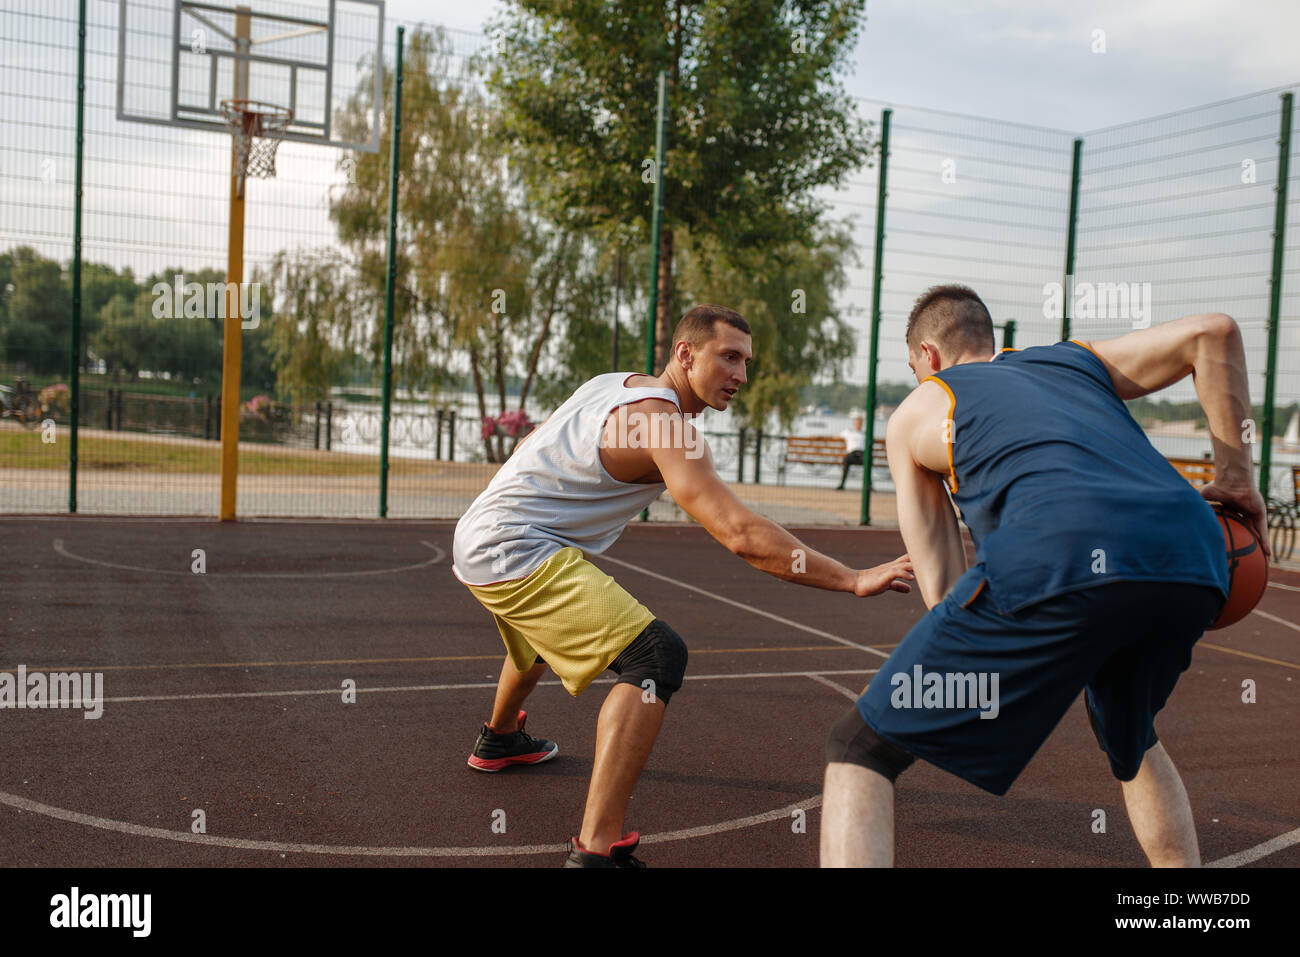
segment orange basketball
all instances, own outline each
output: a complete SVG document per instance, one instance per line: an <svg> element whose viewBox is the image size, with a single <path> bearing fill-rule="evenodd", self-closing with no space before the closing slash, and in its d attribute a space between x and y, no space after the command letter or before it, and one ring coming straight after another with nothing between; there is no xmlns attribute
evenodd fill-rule
<svg viewBox="0 0 1300 957"><path fill-rule="evenodd" d="M1243 619L1260 601L1267 586L1268 574L1268 561L1257 532L1240 513L1219 503L1212 503L1225 537L1230 582L1228 599L1219 616L1208 630L1217 630L1231 625Z"/></svg>

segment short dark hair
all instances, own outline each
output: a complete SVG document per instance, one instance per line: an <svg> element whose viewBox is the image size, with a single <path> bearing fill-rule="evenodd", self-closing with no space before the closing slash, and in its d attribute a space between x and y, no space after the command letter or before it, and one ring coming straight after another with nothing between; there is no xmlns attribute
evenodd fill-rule
<svg viewBox="0 0 1300 957"><path fill-rule="evenodd" d="M946 358L955 358L971 353L993 353L995 348L992 319L985 305L976 293L967 286L956 284L931 287L918 298L908 318L906 340L909 352L914 352L924 340L934 341Z"/></svg>
<svg viewBox="0 0 1300 957"><path fill-rule="evenodd" d="M694 350L715 337L714 325L718 322L724 322L746 334L752 336L751 328L744 318L736 311L723 306L711 304L702 304L694 307L685 313L674 330L672 342L674 348L678 341L686 341Z"/></svg>

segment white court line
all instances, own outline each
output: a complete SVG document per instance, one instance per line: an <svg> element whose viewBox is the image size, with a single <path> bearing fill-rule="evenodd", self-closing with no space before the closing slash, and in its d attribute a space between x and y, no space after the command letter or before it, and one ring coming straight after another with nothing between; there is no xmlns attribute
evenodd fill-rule
<svg viewBox="0 0 1300 957"><path fill-rule="evenodd" d="M447 554L442 548L427 541L419 542L436 553L433 558L421 563L384 569L356 571L292 573L254 572L214 572L197 575L186 569L158 569L114 563L77 555L67 551L62 539L54 539L53 550L62 556L81 562L115 569L156 575L165 574L209 578L238 578L269 579L273 578L306 579L348 577L389 574L423 568L442 562Z"/></svg>
<svg viewBox="0 0 1300 957"><path fill-rule="evenodd" d="M266 691L108 697L102 699L103 703L131 703L159 701L207 700L322 695L339 696L343 690L339 688ZM765 678L808 677L817 680L819 675L873 674L877 669L850 669L846 670L775 672L754 672L739 674L687 675L683 680L690 681L750 679ZM495 688L499 685L497 681L413 686L356 687L357 693L380 693ZM604 678L595 680L593 684L615 684L617 679ZM562 686L561 681L540 681L539 686ZM839 690L848 693L841 686L833 685Z"/></svg>
<svg viewBox="0 0 1300 957"><path fill-rule="evenodd" d="M562 853L561 845L438 847L394 846L390 847L326 845L254 840L163 829L89 815L48 805L0 790L0 802L20 810L68 822L131 835L210 846L281 853L304 853L340 856L393 857L482 857ZM643 836L640 843L651 844L706 837L791 817L795 811L815 809L822 804L821 794L782 808L714 824ZM1234 868L1255 861L1300 842L1300 828L1238 853L1207 863L1205 867Z"/></svg>
<svg viewBox="0 0 1300 957"><path fill-rule="evenodd" d="M1258 609L1253 609L1252 614L1258 615L1264 618L1292 629L1296 631L1300 631L1300 626L1284 619Z"/></svg>
<svg viewBox="0 0 1300 957"><path fill-rule="evenodd" d="M563 853L563 845L553 844L504 847L499 846L435 847L399 846L389 847L326 845L255 840L169 830L89 815L44 804L1 791L0 802L24 811L73 823L131 835L202 845L259 851L347 856L388 857L487 857ZM640 843L649 844L703 837L791 817L795 811L820 807L821 795L814 795L806 800L764 813L698 827L643 836Z"/></svg>
<svg viewBox="0 0 1300 957"><path fill-rule="evenodd" d="M1300 592L1300 587L1269 581L1266 587L1270 587L1282 589L1290 591Z"/></svg>
<svg viewBox="0 0 1300 957"><path fill-rule="evenodd" d="M889 658L888 654L867 646L850 641L833 634L734 600L680 581L628 562L602 555L598 559L620 565L643 574L714 599L718 601L753 613L792 627L883 658Z"/></svg>
<svg viewBox="0 0 1300 957"><path fill-rule="evenodd" d="M843 694L856 703L860 695L854 692L838 683L825 678L818 674L810 674L806 676L815 681L833 689Z"/></svg>
<svg viewBox="0 0 1300 957"><path fill-rule="evenodd" d="M603 555L599 558L697 593L810 633L887 658L885 653L841 638L832 634L713 593L628 562ZM1299 834L1299 830L1266 843L1220 860L1205 866L1232 867L1255 860L1300 841L1300 836L1274 847L1270 845ZM859 696L833 682L823 680L822 676L836 673L835 672L805 672L805 676L836 689L856 701ZM1255 609L1254 613L1300 631L1300 627L1284 620Z"/></svg>
<svg viewBox="0 0 1300 957"><path fill-rule="evenodd" d="M553 853L563 850L559 845L535 845L504 848L490 847L391 847L339 846L261 841L161 829L87 815L46 805L0 791L0 803L49 817L108 830L187 843L283 853L309 853L343 856L441 857L482 857ZM780 809L720 823L641 837L643 845L708 836L790 817L796 811L820 807L821 794ZM886 653L710 592L621 560L601 555L602 559L840 644L887 658ZM685 680L715 680L806 676L856 700L858 695L823 677L829 675L876 673L877 668L830 671L769 672L722 675L686 676ZM1300 828L1204 866L1228 869L1254 862L1300 842ZM105 703L339 694L340 688L319 690L259 692L106 698ZM401 568L362 572L310 574L268 574L234 573L216 577L280 577L299 578L383 574L425 567L445 559L445 551L426 541L420 542L438 553L431 561ZM495 688L496 682L358 689L360 693ZM55 549L69 558L115 568L159 574L189 574L113 564L73 555L62 549L62 540L56 540ZM1300 626L1255 609L1254 613L1300 632ZM1274 587L1300 591L1297 587L1270 583ZM598 679L597 684L613 683L614 679ZM541 682L549 686L560 682Z"/></svg>
<svg viewBox="0 0 1300 957"><path fill-rule="evenodd" d="M561 845L441 847L396 847L340 846L252 840L169 830L93 816L36 802L26 798L0 791L0 802L21 810L77 824L138 836L211 846L282 853L304 853L341 856L392 857L482 857L562 853ZM807 811L821 806L821 795L814 795L800 802L770 811L708 825L643 836L641 844L654 844L709 836L791 817L795 811ZM109 698L105 702L117 702L262 697L317 694L338 695L340 689L327 689L322 691L289 691ZM774 672L689 676L685 680L708 680L789 677L809 677L820 681L820 675L861 674L874 672L868 668L819 672ZM495 682L358 689L360 693L497 687ZM600 679L593 683L613 684L616 679ZM559 685L558 680L541 684Z"/></svg>
<svg viewBox="0 0 1300 957"><path fill-rule="evenodd" d="M1300 842L1300 827L1270 840L1238 853L1229 855L1204 865L1205 867L1224 868L1233 868L1242 866L1294 845Z"/></svg>

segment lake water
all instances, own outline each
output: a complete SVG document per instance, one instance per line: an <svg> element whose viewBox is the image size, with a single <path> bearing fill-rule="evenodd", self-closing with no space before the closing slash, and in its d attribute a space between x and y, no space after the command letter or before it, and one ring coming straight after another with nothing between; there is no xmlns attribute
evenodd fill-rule
<svg viewBox="0 0 1300 957"><path fill-rule="evenodd" d="M351 402L341 412L336 402L334 450L376 455L380 405ZM707 409L696 422L707 438L719 474L729 481L737 479L737 417ZM465 392L458 397L456 428L456 461L483 461L482 446L475 394ZM773 417L764 430L765 436L837 436L850 426L850 416L842 413L814 412L798 416L787 433ZM1200 458L1213 451L1208 433L1183 433L1174 429L1147 433L1154 447L1165 457ZM1282 447L1279 441L1274 447L1272 462L1274 496L1290 501L1293 496L1290 466L1300 464L1300 450ZM830 488L838 486L841 470L838 466L791 466L785 471L786 484ZM763 484L777 484L782 447L780 440L764 441L760 477ZM389 455L416 458L434 458L433 448L416 448L405 436L407 427L395 424ZM428 402L393 402L393 412L400 419L403 413L428 414ZM888 469L875 469L872 488L892 490ZM754 466L752 431L744 469L744 481L753 482ZM341 430L348 415L352 415L358 427L350 433L354 441L341 441ZM852 467L846 488L861 488L862 467ZM876 417L875 437L884 438L886 418ZM426 443L430 436L426 427L420 437ZM542 421L550 411L534 413ZM489 398L489 410L494 410L497 402Z"/></svg>

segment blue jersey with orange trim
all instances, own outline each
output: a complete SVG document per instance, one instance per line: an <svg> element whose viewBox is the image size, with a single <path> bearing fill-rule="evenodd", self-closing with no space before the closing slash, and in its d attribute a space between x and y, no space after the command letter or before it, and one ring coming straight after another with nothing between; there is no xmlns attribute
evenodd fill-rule
<svg viewBox="0 0 1300 957"><path fill-rule="evenodd" d="M1054 595L1116 581L1159 581L1209 585L1227 594L1229 582L1223 533L1211 507L1152 445L1117 394L1105 365L1090 349L1072 341L1002 353L989 362L965 363L930 376L945 386L953 399L950 492L975 542L977 563L983 564L990 597L1001 612L1012 613Z"/></svg>

